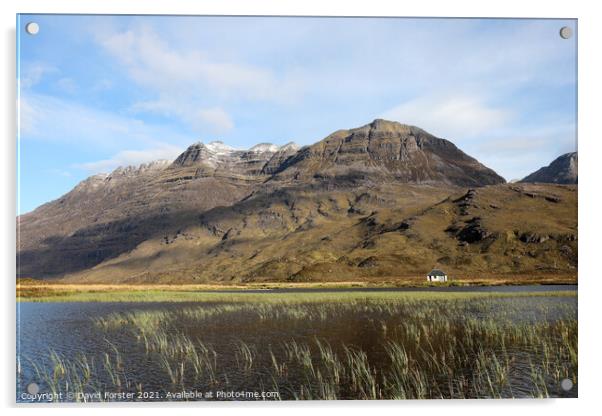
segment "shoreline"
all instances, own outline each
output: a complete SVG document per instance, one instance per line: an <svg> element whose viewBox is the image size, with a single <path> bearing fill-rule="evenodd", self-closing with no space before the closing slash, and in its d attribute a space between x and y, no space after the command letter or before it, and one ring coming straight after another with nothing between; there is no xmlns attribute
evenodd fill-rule
<svg viewBox="0 0 602 416"><path fill-rule="evenodd" d="M414 301L419 300L424 301L462 299L491 299L514 298L557 297L578 297L577 290L499 292L493 291L483 292L471 291L459 292L418 290L416 291L401 291L377 292L363 291L347 292L343 291L335 292L268 292L264 293L250 292L170 292L120 292L102 293L96 292L65 294L41 297L17 298L17 304L54 303L154 303L158 304L185 303L211 304L220 303L278 303L288 305L307 303L341 303L359 301L398 301L403 300Z"/></svg>
<svg viewBox="0 0 602 416"><path fill-rule="evenodd" d="M121 301L160 301L173 302L203 300L214 298L243 295L250 296L255 295L270 294L287 296L293 294L327 294L331 296L366 293L377 294L430 293L443 295L448 294L497 294L517 295L523 293L551 293L564 291L560 288L549 290L543 289L531 290L503 291L503 288L533 286L575 286L575 293L578 286L576 279L554 279L556 280L522 281L497 280L493 282L473 281L456 281L444 283L421 283L409 281L392 282L319 282L297 283L270 282L239 284L80 284L45 282L32 282L16 283L16 302L98 301L102 302ZM500 291L486 290L486 288L500 288ZM472 292L469 288L476 288Z"/></svg>
<svg viewBox="0 0 602 416"><path fill-rule="evenodd" d="M312 281L262 281L229 283L225 282L205 283L194 283L186 282L180 283L136 282L131 283L123 282L110 283L104 282L74 282L58 279L46 279L21 278L16 281L17 288L50 287L95 288L110 288L114 287L141 288L149 287L160 288L175 288L190 287L211 289L216 288L222 289L227 288L239 289L258 288L290 288L313 287L392 287L459 286L501 286L571 284L577 284L577 275L551 275L535 277L515 275L505 276L494 275L480 278L466 278L452 279L447 282L429 282L422 278L411 277L391 278L366 278L362 280Z"/></svg>

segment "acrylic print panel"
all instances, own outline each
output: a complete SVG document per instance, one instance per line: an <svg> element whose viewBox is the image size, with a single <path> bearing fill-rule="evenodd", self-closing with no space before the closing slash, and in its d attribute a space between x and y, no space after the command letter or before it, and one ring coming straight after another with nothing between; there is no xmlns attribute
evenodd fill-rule
<svg viewBox="0 0 602 416"><path fill-rule="evenodd" d="M577 397L577 286L576 19L485 19L44 15L17 16L18 49L17 402L239 400L293 400Z"/></svg>

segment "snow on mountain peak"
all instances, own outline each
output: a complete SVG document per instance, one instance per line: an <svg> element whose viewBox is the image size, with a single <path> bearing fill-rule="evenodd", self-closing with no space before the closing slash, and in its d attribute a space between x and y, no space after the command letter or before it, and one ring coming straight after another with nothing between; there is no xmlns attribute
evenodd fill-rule
<svg viewBox="0 0 602 416"><path fill-rule="evenodd" d="M290 142L284 145L279 148L280 151L296 151L300 149L300 146L294 142Z"/></svg>
<svg viewBox="0 0 602 416"><path fill-rule="evenodd" d="M211 151L216 153L217 154L227 154L232 152L236 150L236 149L228 145L227 145L221 141L213 141L209 143L204 146Z"/></svg>
<svg viewBox="0 0 602 416"><path fill-rule="evenodd" d="M271 143L260 143L250 148L249 151L254 152L276 152L279 150L279 146L275 145Z"/></svg>

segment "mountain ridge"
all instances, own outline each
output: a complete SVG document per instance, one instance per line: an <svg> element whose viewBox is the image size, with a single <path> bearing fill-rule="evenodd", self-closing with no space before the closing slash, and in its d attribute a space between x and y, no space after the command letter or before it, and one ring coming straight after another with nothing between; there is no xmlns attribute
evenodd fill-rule
<svg viewBox="0 0 602 416"><path fill-rule="evenodd" d="M465 154L452 143L444 139L440 139L417 127L375 118L374 121L358 128L343 130L338 130L312 145L302 147L291 141L281 146L263 142L246 149L235 148L217 140L206 143L199 141L192 144L173 161L161 159L136 165L119 166L109 173L99 173L91 176L76 184L75 189L91 182L100 185L102 180L109 181L119 177L160 171L166 169L197 168L193 174L197 177L205 175L234 173L245 176L267 176L261 180L270 180L273 175L281 179L289 179L298 174L299 169L298 164L308 159L315 159L317 148L342 135L347 137L370 128L371 132L396 134L405 141L392 152L393 146L388 147L384 152L397 156L397 160L405 162L409 160L409 154L414 153L424 145L433 145L428 141L437 140L440 148L449 148L458 157L473 167L482 169L484 173L484 181L463 178L457 185L464 186L479 186L506 182L503 178L471 157ZM331 155L330 160L325 160L326 168L315 172L308 169L313 177L324 180L334 170L332 165L340 164L345 166L345 155ZM441 174L432 178L415 174L411 177L403 177L393 174L388 178L413 183L435 183L439 181L453 184L454 180L445 180ZM387 169L386 162L384 167L364 166L365 174L384 174ZM373 161L386 158L372 152L369 156ZM402 138L405 133L408 138ZM357 175L356 170L351 171ZM336 179L336 174L331 176Z"/></svg>
<svg viewBox="0 0 602 416"><path fill-rule="evenodd" d="M346 176L339 171L347 169L354 175L361 173L370 175L379 173L391 179L414 183L432 183L439 182L464 186L480 186L505 182L505 179L460 150L450 141L436 137L417 127L381 119L377 119L361 127L345 130L338 130L313 144L302 147L293 142L280 146L269 143L259 143L247 149L238 149L219 141L193 143L168 166L172 169L191 167L204 168L205 173L229 171L247 176L274 175L278 179L298 178L301 169L311 176L320 179ZM133 171L144 168L146 164L135 166L119 167L108 175L121 171ZM431 158L425 157L429 153L433 154Z"/></svg>
<svg viewBox="0 0 602 416"><path fill-rule="evenodd" d="M547 255L553 257L562 273L572 273L576 264L576 223L572 219L576 189L524 184L505 184L504 179L445 139L439 139L418 128L380 119L359 128L337 131L310 146L299 147L290 143L277 148L264 144L255 149L235 149L221 142L194 143L174 160L116 169L109 174L92 175L61 197L17 218L19 241L17 249L18 273L20 277L61 278L76 281L138 282L143 281L195 281L340 279L345 273L363 277L416 273L437 263L455 271L486 270L487 264L509 274L539 269ZM549 213L547 223L527 213L535 208ZM519 224L505 216L528 209ZM479 197L463 199L468 189ZM465 259L458 264L445 258ZM541 240L541 248L529 247ZM469 252L476 257L471 267ZM526 194L542 196L525 198Z"/></svg>
<svg viewBox="0 0 602 416"><path fill-rule="evenodd" d="M359 178L380 173L379 177L383 177L409 183L431 183L438 182L463 186L478 186L505 183L505 179L460 150L450 141L436 137L417 127L381 119L377 119L370 123L354 129L336 131L319 142L301 149L276 172L277 177L297 177L304 173L325 178L337 178L347 174Z"/></svg>

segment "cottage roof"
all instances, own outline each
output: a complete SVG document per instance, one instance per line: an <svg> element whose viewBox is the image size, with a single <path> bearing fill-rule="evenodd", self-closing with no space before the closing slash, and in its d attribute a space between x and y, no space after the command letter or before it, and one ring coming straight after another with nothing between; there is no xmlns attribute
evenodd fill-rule
<svg viewBox="0 0 602 416"><path fill-rule="evenodd" d="M432 271L428 273L428 276L446 276L446 273L439 269L433 269Z"/></svg>

